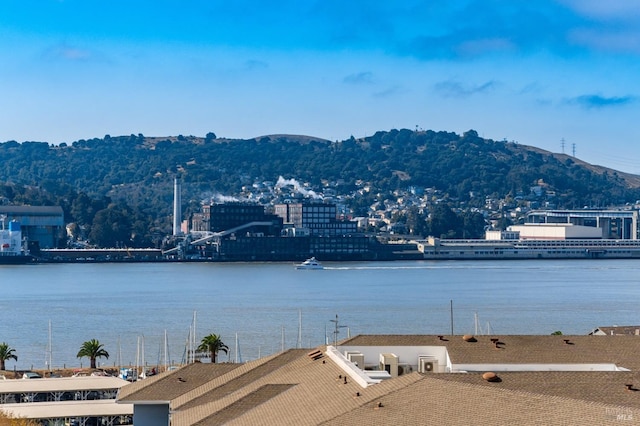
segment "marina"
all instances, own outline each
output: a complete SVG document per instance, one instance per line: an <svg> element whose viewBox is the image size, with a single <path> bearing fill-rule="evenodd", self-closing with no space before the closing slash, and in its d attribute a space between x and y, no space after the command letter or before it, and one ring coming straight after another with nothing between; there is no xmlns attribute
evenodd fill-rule
<svg viewBox="0 0 640 426"><path fill-rule="evenodd" d="M246 361L294 347L313 347L334 339L334 317L339 314L338 340L358 334L449 334L452 326L456 334L474 333L476 326L497 334L549 334L555 331L583 335L602 325L636 325L640 320L637 307L640 296L637 260L576 260L340 262L323 262L324 269L310 275L291 267L291 263L149 263L43 264L0 267L3 280L3 296L0 301L0 319L3 325L0 339L16 350L18 361L7 361L7 368L23 370L87 366L89 360L75 358L81 343L94 338L102 342L111 357L98 360L102 366L136 365L138 340L144 335L145 348L144 364L180 363L183 359L195 311L197 315L196 341L210 333L219 334L231 350L220 361Z"/></svg>

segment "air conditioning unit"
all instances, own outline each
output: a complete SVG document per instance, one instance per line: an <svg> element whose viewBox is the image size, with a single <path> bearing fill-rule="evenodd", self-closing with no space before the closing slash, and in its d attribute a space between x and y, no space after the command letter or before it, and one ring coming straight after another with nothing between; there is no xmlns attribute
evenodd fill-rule
<svg viewBox="0 0 640 426"><path fill-rule="evenodd" d="M379 369L387 371L392 377L398 377L398 369L399 359L397 355L390 353L381 353L380 356Z"/></svg>
<svg viewBox="0 0 640 426"><path fill-rule="evenodd" d="M418 368L418 372L421 373L432 373L437 372L438 368L438 363L437 359L433 358L429 358L423 357L425 358L419 358Z"/></svg>
<svg viewBox="0 0 640 426"><path fill-rule="evenodd" d="M407 364L399 364L398 369L398 375L401 376L407 374L409 374L413 372L413 368L411 365Z"/></svg>
<svg viewBox="0 0 640 426"><path fill-rule="evenodd" d="M359 352L349 352L347 356L348 360L352 362L357 365L359 369L364 370L365 368L365 359L364 354L363 354Z"/></svg>

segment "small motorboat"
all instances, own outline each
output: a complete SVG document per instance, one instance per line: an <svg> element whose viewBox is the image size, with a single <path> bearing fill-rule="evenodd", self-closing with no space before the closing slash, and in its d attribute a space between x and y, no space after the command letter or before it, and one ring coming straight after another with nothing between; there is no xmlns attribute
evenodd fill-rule
<svg viewBox="0 0 640 426"><path fill-rule="evenodd" d="M322 269L324 268L320 262L313 257L310 257L312 258L306 260L300 264L296 265L296 269L302 270L311 269Z"/></svg>

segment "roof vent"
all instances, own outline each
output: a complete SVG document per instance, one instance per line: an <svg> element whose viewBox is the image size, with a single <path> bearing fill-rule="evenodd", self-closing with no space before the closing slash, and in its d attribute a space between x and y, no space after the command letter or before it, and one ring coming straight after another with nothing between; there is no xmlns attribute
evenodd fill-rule
<svg viewBox="0 0 640 426"><path fill-rule="evenodd" d="M307 354L313 361L314 359L314 361L323 357L323 355L322 351L318 350L316 350Z"/></svg>
<svg viewBox="0 0 640 426"><path fill-rule="evenodd" d="M477 339L472 335L465 335L462 337L465 342L477 342Z"/></svg>
<svg viewBox="0 0 640 426"><path fill-rule="evenodd" d="M505 343L500 341L498 338L492 338L490 339L493 344L495 349L503 349L505 345Z"/></svg>
<svg viewBox="0 0 640 426"><path fill-rule="evenodd" d="M627 391L629 392L634 391L638 391L638 389L633 387L633 384L625 384L626 390Z"/></svg>
<svg viewBox="0 0 640 426"><path fill-rule="evenodd" d="M501 380L497 375L496 373L492 372L485 372L482 376L482 378L488 382L501 382Z"/></svg>
<svg viewBox="0 0 640 426"><path fill-rule="evenodd" d="M573 345L575 344L568 339L564 339L564 343L568 345Z"/></svg>

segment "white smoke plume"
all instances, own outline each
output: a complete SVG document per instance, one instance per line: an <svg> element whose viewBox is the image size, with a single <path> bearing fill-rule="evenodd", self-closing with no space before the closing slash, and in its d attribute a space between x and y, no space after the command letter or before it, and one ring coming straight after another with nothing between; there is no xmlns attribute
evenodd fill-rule
<svg viewBox="0 0 640 426"><path fill-rule="evenodd" d="M297 180L293 179L286 179L281 176L279 176L278 180L275 185L275 188L281 188L285 186L292 186L296 192L300 193L304 196L309 197L316 199L318 199L322 197L312 190L309 190L303 187Z"/></svg>
<svg viewBox="0 0 640 426"><path fill-rule="evenodd" d="M236 197L224 195L216 192L217 193L205 194L204 197L203 204L215 203L218 204L234 202L238 202L243 201Z"/></svg>

